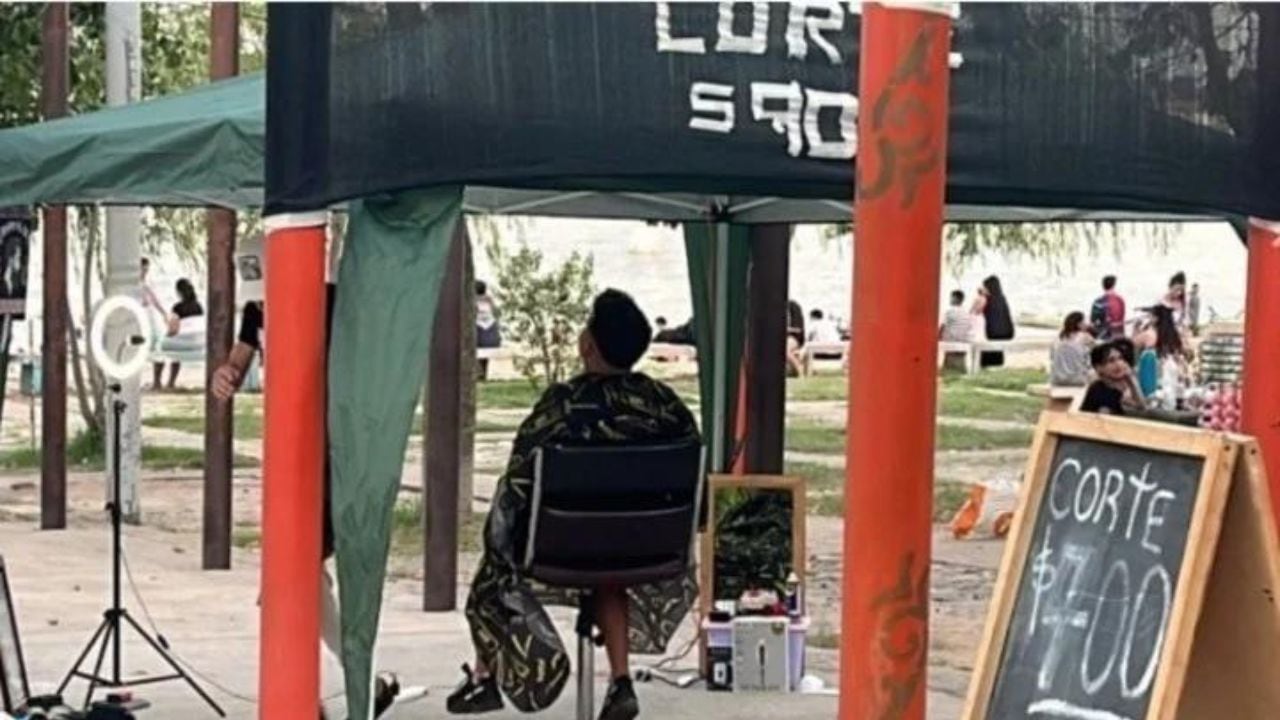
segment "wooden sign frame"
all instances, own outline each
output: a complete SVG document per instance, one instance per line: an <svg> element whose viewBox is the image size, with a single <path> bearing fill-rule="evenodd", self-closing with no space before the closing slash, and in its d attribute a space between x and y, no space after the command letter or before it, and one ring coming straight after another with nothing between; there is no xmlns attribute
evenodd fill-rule
<svg viewBox="0 0 1280 720"><path fill-rule="evenodd" d="M1197 623L1206 611L1220 614L1217 624L1238 624L1222 599L1235 585L1256 585L1261 602L1251 602L1248 616L1257 623L1245 631L1250 637L1267 632L1280 640L1280 609L1272 595L1280 591L1280 556L1277 552L1275 527L1260 461L1236 462L1242 448L1256 456L1256 447L1251 439L1169 425L1100 415L1045 413L1040 419L1020 495L1018 509L1005 549L963 715L964 720L986 720L1031 544L1059 439L1073 438L1117 444L1204 460L1165 638L1145 720L1203 720L1219 716L1224 703L1239 703L1243 688L1222 686L1236 677L1234 667L1244 660L1236 647L1234 662L1223 648L1212 657L1205 651L1197 653L1194 645L1210 623ZM1236 563L1247 567L1249 577L1215 578L1211 599L1205 600L1219 547L1236 549ZM1188 667L1200 667L1217 659L1226 674L1217 684L1188 676ZM1254 688L1270 703L1265 714L1234 715L1237 720L1276 716L1278 689L1273 681L1270 688ZM1225 540L1220 544L1229 497L1233 501ZM1190 708L1214 708L1213 714L1191 714ZM1261 670L1274 680L1277 664ZM1234 476L1241 468L1246 476L1233 483ZM1271 646L1272 659L1280 655L1280 649ZM1180 713L1180 701L1189 709Z"/></svg>
<svg viewBox="0 0 1280 720"><path fill-rule="evenodd" d="M773 490L790 492L792 500L792 568L803 585L807 576L806 568L807 558L806 540L807 536L807 505L804 481L800 477L763 475L710 475L708 479L707 512L707 528L699 535L699 589L701 614L705 618L713 607L715 531L715 499L718 491L729 489Z"/></svg>

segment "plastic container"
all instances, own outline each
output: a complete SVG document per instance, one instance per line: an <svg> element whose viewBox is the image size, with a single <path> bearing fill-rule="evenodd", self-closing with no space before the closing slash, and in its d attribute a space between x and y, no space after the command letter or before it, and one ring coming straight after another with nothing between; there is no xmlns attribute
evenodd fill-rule
<svg viewBox="0 0 1280 720"><path fill-rule="evenodd" d="M807 631L810 625L809 618L792 619L788 626L788 677L789 691L794 692L798 691L804 674ZM702 627L706 637L708 648L733 648L733 630L732 623L715 623L704 620Z"/></svg>

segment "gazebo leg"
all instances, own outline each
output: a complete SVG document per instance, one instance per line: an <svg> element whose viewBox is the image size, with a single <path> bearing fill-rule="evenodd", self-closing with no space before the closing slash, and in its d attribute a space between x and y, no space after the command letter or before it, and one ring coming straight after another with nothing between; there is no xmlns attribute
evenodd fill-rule
<svg viewBox="0 0 1280 720"><path fill-rule="evenodd" d="M268 217L265 323L265 366L269 372L265 392L265 408L259 717L263 720L315 720L319 712L320 684L319 632L321 573L321 525L326 391L325 318L326 215L322 213Z"/></svg>
<svg viewBox="0 0 1280 720"><path fill-rule="evenodd" d="M1245 320L1243 411L1243 429L1258 439L1269 478L1274 513L1280 521L1280 223L1255 220L1250 221L1248 241L1248 275Z"/></svg>
<svg viewBox="0 0 1280 720"><path fill-rule="evenodd" d="M928 638L938 314L948 106L950 22L946 4L913 2L907 7L875 2L863 5L859 140L848 431L839 720L924 720Z"/></svg>

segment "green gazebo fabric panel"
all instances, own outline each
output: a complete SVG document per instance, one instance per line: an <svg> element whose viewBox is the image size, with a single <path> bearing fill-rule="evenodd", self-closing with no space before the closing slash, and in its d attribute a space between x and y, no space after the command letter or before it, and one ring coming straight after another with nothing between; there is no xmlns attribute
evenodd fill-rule
<svg viewBox="0 0 1280 720"><path fill-rule="evenodd" d="M715 348L715 321L718 313L724 313L727 319L727 355L725 385L727 399L724 445L726 456L720 459L720 467L729 468L735 453L736 408L739 396L738 387L746 334L747 282L750 253L747 225L728 225L728 274L723 280L728 284L728 301L725 308L716 308L716 249L718 225L710 223L685 223L683 226L694 314L694 330L697 344L702 433L709 452L713 444L711 439L714 426Z"/></svg>
<svg viewBox="0 0 1280 720"><path fill-rule="evenodd" d="M332 479L332 505L342 627L343 661L350 719L369 717L372 664L388 553L392 510L399 489L406 447L421 385L426 375L430 339L452 234L461 214L461 188L406 192L352 203L348 235L340 269L328 369L328 422Z"/></svg>

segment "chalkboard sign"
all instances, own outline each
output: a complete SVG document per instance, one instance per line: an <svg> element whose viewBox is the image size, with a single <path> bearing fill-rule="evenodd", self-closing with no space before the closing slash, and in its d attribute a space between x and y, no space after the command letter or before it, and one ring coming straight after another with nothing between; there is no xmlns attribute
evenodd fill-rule
<svg viewBox="0 0 1280 720"><path fill-rule="evenodd" d="M1030 566L1024 569L988 715L991 719L1044 716L1089 718L1104 709L1123 719L1145 717L1172 609L1204 460L1070 437L1057 443L1031 541Z"/></svg>
<svg viewBox="0 0 1280 720"><path fill-rule="evenodd" d="M984 642L970 691L965 720L1009 720L1049 718L1073 720L1150 720L1182 717L1175 713L1218 540L1239 442L1225 435L1104 416L1046 413L1041 421L993 601Z"/></svg>

